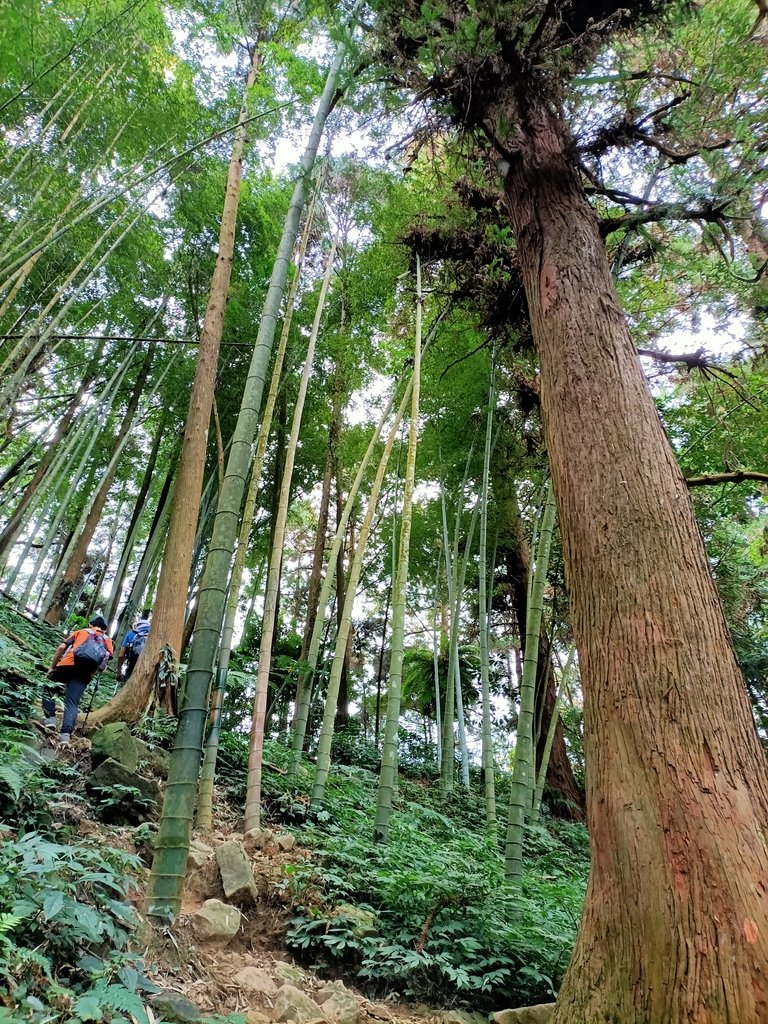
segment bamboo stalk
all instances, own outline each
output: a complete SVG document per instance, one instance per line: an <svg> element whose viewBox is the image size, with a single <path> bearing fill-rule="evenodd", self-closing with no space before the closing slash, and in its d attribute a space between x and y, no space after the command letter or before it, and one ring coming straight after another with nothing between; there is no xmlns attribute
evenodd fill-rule
<svg viewBox="0 0 768 1024"><path fill-rule="evenodd" d="M262 631L251 728L245 811L245 830L260 827L262 765L266 709L271 659L271 653L276 621L279 585L287 517L295 459L305 400L319 330L336 253L338 238L335 237L329 253L311 332L285 458L285 463L273 536L262 622Z"/></svg>
<svg viewBox="0 0 768 1024"><path fill-rule="evenodd" d="M403 495L398 565L394 588L393 601L391 652L386 719L373 836L376 842L384 843L388 841L393 798L396 781L398 748L398 733L401 701L410 542L417 445L420 395L422 312L423 303L420 258L416 255L416 308L413 377L409 434Z"/></svg>
<svg viewBox="0 0 768 1024"><path fill-rule="evenodd" d="M523 837L526 813L530 810L533 771L533 732L535 704L535 688L544 594L555 516L555 504L552 484L550 480L542 519L528 610L522 679L520 685L520 707L513 774L510 790L509 810L505 849L505 875L513 886L519 889L522 881L523 865Z"/></svg>
<svg viewBox="0 0 768 1024"><path fill-rule="evenodd" d="M495 353L491 363L482 484L480 499L481 503L478 602L478 616L482 701L482 758L487 829L489 834L495 837L496 825L495 774L495 763L491 722L489 646L487 567L487 536L490 464L495 403Z"/></svg>

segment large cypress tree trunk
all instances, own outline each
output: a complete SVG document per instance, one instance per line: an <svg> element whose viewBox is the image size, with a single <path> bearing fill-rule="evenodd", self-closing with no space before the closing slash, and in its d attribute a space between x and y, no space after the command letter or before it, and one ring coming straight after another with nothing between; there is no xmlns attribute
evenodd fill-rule
<svg viewBox="0 0 768 1024"><path fill-rule="evenodd" d="M217 255L199 346L198 362L191 392L177 477L175 494L149 638L126 687L136 691L133 703L146 706L153 687L155 672L162 648L167 645L179 656L182 641L189 580L203 483L208 433L224 319L233 262L243 156L247 131L246 117L248 92L255 82L260 64L260 46L257 42L253 47L237 131L234 139L227 176ZM109 721L110 712L105 711L103 721Z"/></svg>
<svg viewBox="0 0 768 1024"><path fill-rule="evenodd" d="M552 1020L553 1024L603 1024L608 1019L628 1024L763 1024L768 1018L768 778L741 672L734 656L685 482L666 438L627 329L593 213L583 193L561 115L541 99L524 110L517 129L516 152L505 185L540 364L543 420L555 490L585 704L588 816L593 864L579 936Z"/></svg>

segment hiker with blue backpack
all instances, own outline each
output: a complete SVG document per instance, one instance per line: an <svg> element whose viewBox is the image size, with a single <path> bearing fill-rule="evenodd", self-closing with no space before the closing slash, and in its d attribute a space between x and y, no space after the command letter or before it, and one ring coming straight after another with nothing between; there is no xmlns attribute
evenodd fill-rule
<svg viewBox="0 0 768 1024"><path fill-rule="evenodd" d="M143 650L151 628L151 611L147 609L141 613L140 618L126 634L118 655L117 670L117 675L119 679L123 671L122 678L126 680L130 677Z"/></svg>
<svg viewBox="0 0 768 1024"><path fill-rule="evenodd" d="M114 652L113 641L106 634L108 623L99 615L90 620L88 627L76 630L61 643L55 652L48 678L65 686L64 713L59 739L63 743L69 743L76 723L79 704L90 681L96 673L104 671ZM46 688L42 698L42 706L46 717L44 725L49 728L56 728L56 706L51 694L51 688Z"/></svg>

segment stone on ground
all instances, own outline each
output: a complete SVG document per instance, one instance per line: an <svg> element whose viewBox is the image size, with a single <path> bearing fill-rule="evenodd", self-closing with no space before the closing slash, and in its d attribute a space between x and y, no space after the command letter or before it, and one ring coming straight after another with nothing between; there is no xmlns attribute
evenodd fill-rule
<svg viewBox="0 0 768 1024"><path fill-rule="evenodd" d="M294 965L283 961L276 961L273 965L273 972L285 982L295 985L301 985L304 981L304 974L302 970Z"/></svg>
<svg viewBox="0 0 768 1024"><path fill-rule="evenodd" d="M92 763L95 767L110 758L131 771L136 771L139 759L139 749L136 741L131 734L128 724L124 722L113 722L98 729L91 735L91 751Z"/></svg>
<svg viewBox="0 0 768 1024"><path fill-rule="evenodd" d="M548 1024L555 1008L555 1002L503 1010L492 1014L491 1020L496 1024Z"/></svg>
<svg viewBox="0 0 768 1024"><path fill-rule="evenodd" d="M150 810L143 812L137 809L131 816L131 820L123 823L132 824L138 824L151 818L157 813L160 800L160 789L158 784L153 780L145 778L121 764L113 758L109 757L100 764L90 775L85 784L86 790L90 791L101 789L111 790L118 786L122 786L137 789L144 800L154 802L150 806Z"/></svg>
<svg viewBox="0 0 768 1024"><path fill-rule="evenodd" d="M275 1020L282 1022L293 1021L297 1024L308 1024L312 1021L316 1021L326 1019L323 1010L308 996L300 990L289 984L285 984L278 991L274 1001L273 1011Z"/></svg>
<svg viewBox="0 0 768 1024"><path fill-rule="evenodd" d="M257 892L250 861L242 844L236 841L227 841L216 848L216 857L226 898L231 901L238 904L252 904L255 900Z"/></svg>
<svg viewBox="0 0 768 1024"><path fill-rule="evenodd" d="M350 904L340 904L337 908L338 912L348 918L352 923L351 931L354 937L358 939L373 936L377 934L377 919L375 913L355 906Z"/></svg>
<svg viewBox="0 0 768 1024"><path fill-rule="evenodd" d="M335 994L339 992L345 993L349 991L341 980L335 980L324 982L322 986L315 994L316 1001L321 1005L328 1000Z"/></svg>
<svg viewBox="0 0 768 1024"><path fill-rule="evenodd" d="M179 993L167 991L154 994L150 999L153 1009L166 1020L180 1024L198 1020L201 1016L199 1009L194 1003Z"/></svg>
<svg viewBox="0 0 768 1024"><path fill-rule="evenodd" d="M472 1012L453 1009L453 1010L443 1012L440 1016L440 1020L445 1024L488 1024L487 1017L483 1014L477 1011Z"/></svg>
<svg viewBox="0 0 768 1024"><path fill-rule="evenodd" d="M210 899L205 901L202 907L191 916L191 924L195 935L199 941L208 942L227 942L232 939L239 929L241 922L241 915L239 910L217 899Z"/></svg>
<svg viewBox="0 0 768 1024"><path fill-rule="evenodd" d="M247 1024L272 1024L271 1019L261 1012L257 1010L249 1010L246 1014L246 1020Z"/></svg>
<svg viewBox="0 0 768 1024"><path fill-rule="evenodd" d="M277 994L278 987L272 978L265 970L252 966L247 966L235 975L234 980L245 992L252 994L263 995L271 999Z"/></svg>
<svg viewBox="0 0 768 1024"><path fill-rule="evenodd" d="M159 747L155 746L151 746L139 739L134 740L137 747L139 762L149 766L153 771L163 778L167 778L168 770L170 763L170 752Z"/></svg>
<svg viewBox="0 0 768 1024"><path fill-rule="evenodd" d="M262 850L268 847L274 840L274 835L272 831L268 829L255 828L246 832L243 838L244 846L247 852L251 855L258 850Z"/></svg>
<svg viewBox="0 0 768 1024"><path fill-rule="evenodd" d="M196 870L204 866L214 854L213 848L199 839L193 839L190 844L188 863L188 870Z"/></svg>
<svg viewBox="0 0 768 1024"><path fill-rule="evenodd" d="M287 852L295 848L296 844L296 839L292 834L284 833L285 834L280 834L275 837L275 843L280 850Z"/></svg>
<svg viewBox="0 0 768 1024"><path fill-rule="evenodd" d="M340 983L322 999L322 1010L328 1019L336 1024L357 1024L359 1017L360 1009L356 997ZM327 994L327 986L322 991Z"/></svg>

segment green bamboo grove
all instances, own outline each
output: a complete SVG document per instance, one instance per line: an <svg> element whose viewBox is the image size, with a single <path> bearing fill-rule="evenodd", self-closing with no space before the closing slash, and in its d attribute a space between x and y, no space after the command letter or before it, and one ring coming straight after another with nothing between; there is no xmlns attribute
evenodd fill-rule
<svg viewBox="0 0 768 1024"><path fill-rule="evenodd" d="M407 832L415 793L448 850L457 819L480 836L461 893L451 872L414 884L407 958L386 964L404 990L429 969L454 970L455 1002L466 965L444 935L481 891L498 902L497 942L522 962L547 929L537 916L543 851L578 834L592 857L580 928L552 978L553 1024L705 1020L760 1024L768 1017L764 846L754 841L768 812L766 466L766 99L764 11L747 0L678 4L491 3L484 5L260 3L73 0L65 6L9 4L0 36L0 606L58 639L103 615L118 653L80 709L72 745L117 722L170 751L145 902L153 924L173 927L182 910L191 842L231 825L252 841L275 824L342 851L348 819L370 849L351 866L386 876ZM344 912L305 939L308 957L346 925ZM152 623L138 659L122 649L142 612ZM356 950L361 980L382 967ZM502 965L481 993L510 982ZM366 786L373 795L364 814L354 802ZM0 675L10 669L0 633ZM545 970L529 987L543 998Z"/></svg>

